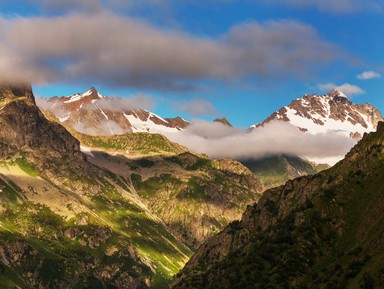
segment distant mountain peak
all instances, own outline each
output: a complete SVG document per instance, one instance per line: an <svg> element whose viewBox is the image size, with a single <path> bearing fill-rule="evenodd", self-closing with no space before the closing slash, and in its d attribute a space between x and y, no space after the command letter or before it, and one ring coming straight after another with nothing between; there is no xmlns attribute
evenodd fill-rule
<svg viewBox="0 0 384 289"><path fill-rule="evenodd" d="M64 97L62 98L64 103L70 103L75 102L84 103L93 102L96 100L104 98L104 96L100 93L93 87L90 88L90 89L83 93L77 93L68 97Z"/></svg>
<svg viewBox="0 0 384 289"><path fill-rule="evenodd" d="M322 96L314 94L310 96L306 94L302 97L292 101L289 105L283 107L276 111L261 123L250 126L254 128L267 125L270 121L285 121L297 127L301 130L315 135L332 132L345 136L353 138L361 138L364 133L373 131L377 128L377 123L384 119L380 111L370 104L356 104L349 100L347 96L337 89L333 89L328 93Z"/></svg>
<svg viewBox="0 0 384 289"><path fill-rule="evenodd" d="M233 127L231 123L224 117L222 118L217 118L212 121L216 122L221 123L226 126Z"/></svg>

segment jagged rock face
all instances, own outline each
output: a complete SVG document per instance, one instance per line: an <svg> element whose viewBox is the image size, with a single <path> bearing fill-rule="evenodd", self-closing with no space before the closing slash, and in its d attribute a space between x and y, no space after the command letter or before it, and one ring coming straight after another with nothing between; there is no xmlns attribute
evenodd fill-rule
<svg viewBox="0 0 384 289"><path fill-rule="evenodd" d="M169 118L165 118L166 121L171 124L171 126L182 129L184 129L188 126L189 122L178 116L179 117Z"/></svg>
<svg viewBox="0 0 384 289"><path fill-rule="evenodd" d="M345 159L330 169L319 174L289 181L283 186L266 191L258 203L247 208L241 220L230 224L220 233L201 246L184 268L176 277L171 288L349 288L384 288L384 244L383 240L384 184L383 180L384 164L384 123L380 122L376 132L366 135L347 155Z"/></svg>
<svg viewBox="0 0 384 289"><path fill-rule="evenodd" d="M324 96L318 96L314 94L310 96L306 95L293 101L288 105L275 112L264 121L253 126L254 128L266 125L270 122L275 120L288 122L305 132L313 134L324 133L332 131L345 136L356 138L361 138L365 132L370 132L375 130L378 122L383 120L381 113L374 107L370 104L354 104L343 94L337 90L333 90Z"/></svg>
<svg viewBox="0 0 384 289"><path fill-rule="evenodd" d="M106 135L123 134L129 132L151 132L155 133L170 132L176 132L186 127L190 123L179 117L175 118L165 119L149 111L142 109L132 109L121 107L115 103L116 99L105 97L93 87L84 93L79 93L66 97L54 97L48 100L52 105L47 109L54 114L64 126L70 127L82 133L93 135Z"/></svg>
<svg viewBox="0 0 384 289"><path fill-rule="evenodd" d="M23 87L0 87L0 123L1 127L0 134L0 158L6 158L10 157L21 150L30 152L33 157L47 161L48 159L75 160L74 164L78 164L85 160L80 150L80 144L65 128L57 124L47 121L35 103L31 87L25 86Z"/></svg>

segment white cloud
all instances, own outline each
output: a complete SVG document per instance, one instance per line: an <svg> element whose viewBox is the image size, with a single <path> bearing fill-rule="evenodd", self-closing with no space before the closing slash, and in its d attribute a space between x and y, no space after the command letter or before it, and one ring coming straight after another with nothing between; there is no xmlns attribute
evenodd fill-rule
<svg viewBox="0 0 384 289"><path fill-rule="evenodd" d="M350 149L357 141L331 132L325 134L313 135L301 132L298 128L293 126L288 123L279 121L272 121L268 125L252 130L242 130L225 126L220 123L211 123L203 121L196 121L190 125L183 131L177 134L169 134L166 136L173 141L181 144L196 152L204 153L213 158L223 158L245 159L262 157L266 155L286 153L287 154L297 155L311 159L327 159L340 160Z"/></svg>
<svg viewBox="0 0 384 289"><path fill-rule="evenodd" d="M357 75L357 78L363 80L371 79L376 78L381 78L382 76L381 74L374 71L364 71L366 72L362 72L362 73Z"/></svg>
<svg viewBox="0 0 384 289"><path fill-rule="evenodd" d="M176 101L171 104L178 110L186 113L193 116L209 116L216 115L219 113L212 103L205 99L192 99L194 100L184 101Z"/></svg>
<svg viewBox="0 0 384 289"><path fill-rule="evenodd" d="M364 92L364 90L359 87L358 86L347 83L345 83L341 85L337 85L333 83L327 83L323 84L319 84L318 86L321 91L323 91L327 92L333 89L334 89L338 90L346 95L351 97L355 95L363 94Z"/></svg>
<svg viewBox="0 0 384 289"><path fill-rule="evenodd" d="M346 83L336 87L336 89L340 91L348 96L350 96L362 94L364 93L364 90L363 90L359 87L355 85L352 85L348 83Z"/></svg>
<svg viewBox="0 0 384 289"><path fill-rule="evenodd" d="M332 83L325 83L323 84L319 84L318 87L321 91L323 91L327 92L331 90L336 88L337 86L336 84Z"/></svg>
<svg viewBox="0 0 384 289"><path fill-rule="evenodd" d="M128 131L123 129L118 123L112 120L104 120L99 123L97 127L90 126L80 122L75 123L73 127L75 130L81 133L89 135L102 136L120 135L121 134L127 133Z"/></svg>
<svg viewBox="0 0 384 289"><path fill-rule="evenodd" d="M154 101L152 97L148 95L144 94L137 94L130 97L123 98L119 97L108 97L96 100L94 103L89 104L87 108L93 110L97 110L100 108L104 110L115 111L128 111L134 109L146 109L148 110L154 107Z"/></svg>
<svg viewBox="0 0 384 289"><path fill-rule="evenodd" d="M313 27L293 20L268 21L263 23L253 22L234 26L226 33L217 38L199 37L177 30L161 29L142 21L108 12L102 11L97 13L77 13L61 16L26 18L21 17L11 18L0 18L0 74L3 81L16 82L30 82L34 84L41 84L59 81L71 83L75 82L100 83L112 86L123 86L148 87L169 90L180 90L193 89L197 80L210 79L223 81L236 78L281 79L292 77L306 78L317 67L329 62L340 56L339 48L329 42L322 40ZM84 1L87 6L90 1Z"/></svg>

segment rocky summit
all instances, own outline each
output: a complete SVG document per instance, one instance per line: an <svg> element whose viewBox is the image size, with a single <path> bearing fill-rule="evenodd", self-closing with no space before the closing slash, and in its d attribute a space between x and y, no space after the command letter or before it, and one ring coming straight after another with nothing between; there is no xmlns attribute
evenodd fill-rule
<svg viewBox="0 0 384 289"><path fill-rule="evenodd" d="M30 86L25 85L16 87L8 86L4 86L0 87L0 122L1 126L0 135L0 157L4 159L10 158L22 151L28 152L29 156L34 159L39 166L44 167L49 167L50 160L61 160L56 164L60 165L60 163L64 165L70 162L74 167L78 166L82 166L85 159L80 150L80 143L62 126L48 121L43 115L37 106Z"/></svg>
<svg viewBox="0 0 384 289"><path fill-rule="evenodd" d="M383 236L384 182L384 122L379 122L376 132L366 134L344 159L331 168L313 176L302 177L289 181L285 185L266 191L258 203L248 207L240 221L232 222L221 232L204 243L174 280L171 288L331 288L384 288L384 250Z"/></svg>

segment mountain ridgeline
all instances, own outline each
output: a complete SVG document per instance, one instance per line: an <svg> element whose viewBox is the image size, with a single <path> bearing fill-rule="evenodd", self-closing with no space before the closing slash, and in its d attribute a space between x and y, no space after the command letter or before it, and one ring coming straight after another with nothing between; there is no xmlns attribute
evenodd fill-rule
<svg viewBox="0 0 384 289"><path fill-rule="evenodd" d="M282 186L266 191L257 204L248 207L240 221L231 222L223 231L211 238L200 247L181 272L175 277L171 288L301 288L384 288L384 226L384 122L379 122L377 131L365 135L344 159L331 168L315 175L296 178Z"/></svg>

